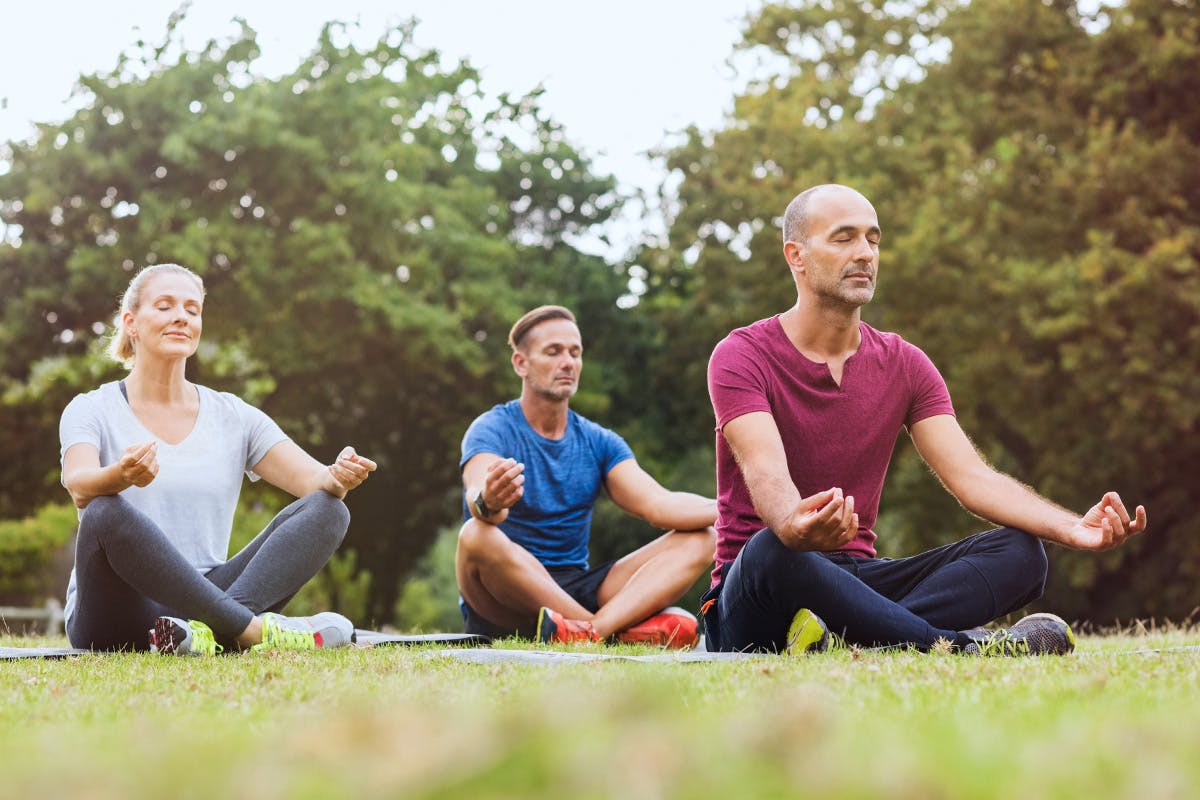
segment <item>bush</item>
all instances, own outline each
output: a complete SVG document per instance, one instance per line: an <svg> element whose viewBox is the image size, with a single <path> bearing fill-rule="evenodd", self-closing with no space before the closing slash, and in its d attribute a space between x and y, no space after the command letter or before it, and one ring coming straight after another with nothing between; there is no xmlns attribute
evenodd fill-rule
<svg viewBox="0 0 1200 800"><path fill-rule="evenodd" d="M22 519L0 521L0 604L36 605L49 596L60 597L65 594L66 576L71 558L68 547L78 526L77 510L71 503L45 505L33 515Z"/></svg>
<svg viewBox="0 0 1200 800"><path fill-rule="evenodd" d="M395 618L400 629L415 632L454 632L463 630L463 619L458 604L459 597L454 565L458 526L441 529L433 545L417 563L403 587L395 609Z"/></svg>

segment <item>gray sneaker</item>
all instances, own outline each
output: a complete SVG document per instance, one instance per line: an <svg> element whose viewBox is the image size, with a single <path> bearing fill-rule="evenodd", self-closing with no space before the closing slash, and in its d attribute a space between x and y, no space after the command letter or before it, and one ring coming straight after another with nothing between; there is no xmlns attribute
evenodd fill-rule
<svg viewBox="0 0 1200 800"><path fill-rule="evenodd" d="M154 627L148 631L150 651L154 653L184 655L214 655L223 651L223 647L216 643L212 630L204 623L198 620L186 620L165 616L156 619Z"/></svg>
<svg viewBox="0 0 1200 800"><path fill-rule="evenodd" d="M1069 625L1058 616L1048 613L1037 613L1025 617L1007 629L989 630L978 628L962 632L972 640L964 649L966 654L986 656L1066 655L1075 649L1075 637Z"/></svg>
<svg viewBox="0 0 1200 800"><path fill-rule="evenodd" d="M289 617L274 613L262 614L262 642L252 647L253 651L283 649L311 649L341 647L353 642L354 627L350 620L343 616L332 612L322 612L308 617Z"/></svg>

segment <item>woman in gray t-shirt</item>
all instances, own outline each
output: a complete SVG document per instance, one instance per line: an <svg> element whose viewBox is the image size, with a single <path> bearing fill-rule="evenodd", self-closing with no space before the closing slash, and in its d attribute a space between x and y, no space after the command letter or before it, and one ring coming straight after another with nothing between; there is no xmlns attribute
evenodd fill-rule
<svg viewBox="0 0 1200 800"><path fill-rule="evenodd" d="M66 603L67 632L73 646L97 649L152 649L162 652L209 654L227 647L331 647L350 642L354 626L343 616L327 612L310 617L284 617L276 612L326 563L344 537L350 518L342 499L377 467L347 446L332 465L321 465L290 439L268 416L237 398L187 381L184 364L195 352L201 335L204 286L197 274L175 264L146 267L134 277L124 295L109 353L131 369L126 379L77 396L64 410L60 426L63 483L80 510L78 545ZM288 506L244 549L226 562L232 523L243 475L263 479L301 499Z"/></svg>

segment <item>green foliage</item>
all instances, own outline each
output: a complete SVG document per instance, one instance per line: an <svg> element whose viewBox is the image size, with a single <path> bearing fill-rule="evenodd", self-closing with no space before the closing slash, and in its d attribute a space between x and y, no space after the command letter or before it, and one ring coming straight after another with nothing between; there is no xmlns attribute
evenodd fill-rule
<svg viewBox="0 0 1200 800"><path fill-rule="evenodd" d="M636 261L650 276L640 312L657 332L637 363L644 399L629 398L630 413L661 432L659 447L681 451L713 424L706 396L675 387L701 387L710 349L728 330L786 309L792 285L780 253L777 221L790 198L807 186L833 181L857 186L874 202L885 233L879 296L863 313L868 322L900 333L926 350L947 378L963 426L995 464L1080 512L1111 488L1148 508L1152 529L1144 539L1101 556L1054 551L1048 604L1070 615L1102 620L1151 614L1181 618L1193 611L1200 572L1200 531L1187 484L1200 461L1200 139L1193 75L1200 74L1200 16L1195 3L1140 0L1087 12L1066 1L995 4L932 0L904 4L836 1L766 5L748 24L742 49L759 57L759 77L736 102L730 123L718 132L691 131L666 162L682 178L668 246L643 250ZM907 446L897 453L879 523L885 553L931 546L983 526L956 511Z"/></svg>
<svg viewBox="0 0 1200 800"><path fill-rule="evenodd" d="M458 605L459 598L454 564L458 527L443 528L432 546L415 566L400 595L394 616L399 630L417 632L453 632L463 630L463 618Z"/></svg>
<svg viewBox="0 0 1200 800"><path fill-rule="evenodd" d="M54 562L70 542L78 524L76 508L71 504L48 504L29 517L17 520L0 520L0 603L34 604L50 596L58 597L65 592L65 579L62 586L57 586L52 568Z"/></svg>
<svg viewBox="0 0 1200 800"><path fill-rule="evenodd" d="M487 101L478 90L479 76L468 64L444 65L440 53L415 46L412 25L400 25L364 49L347 44L340 25L325 27L311 55L291 74L272 81L254 74L257 43L251 30L197 52L184 52L169 29L165 43L124 54L113 71L81 77L82 109L61 125L42 125L35 141L7 145L0 182L0 214L8 241L0 246L0 424L9 458L0 467L0 517L17 515L58 493L55 433L58 415L74 393L118 374L95 347L134 268L172 260L197 270L207 283L205 336L189 377L256 402L320 460L329 461L348 442L380 463L380 471L348 499L354 519L346 546L358 553L354 564L373 576L365 610L386 621L402 577L457 509L457 445L469 420L512 391L504 336L512 320L532 305L562 301L602 328L623 288L615 270L566 243L608 217L616 205L612 178L593 175L588 161L538 106L537 95Z"/></svg>

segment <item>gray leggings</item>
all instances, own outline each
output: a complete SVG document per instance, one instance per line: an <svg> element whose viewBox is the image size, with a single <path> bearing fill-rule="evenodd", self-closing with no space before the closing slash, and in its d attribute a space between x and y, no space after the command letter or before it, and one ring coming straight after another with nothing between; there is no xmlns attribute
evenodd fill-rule
<svg viewBox="0 0 1200 800"><path fill-rule="evenodd" d="M283 509L257 537L229 561L202 574L187 561L155 522L119 496L100 496L90 501L80 520L75 562L76 606L66 629L73 647L103 650L147 650L149 630L160 615L205 621L228 647L258 613L281 610L296 592L322 568L343 540L350 518L344 502L321 490L298 500Z"/></svg>

